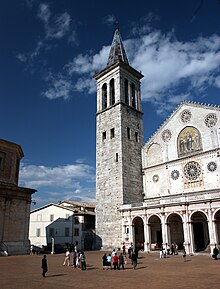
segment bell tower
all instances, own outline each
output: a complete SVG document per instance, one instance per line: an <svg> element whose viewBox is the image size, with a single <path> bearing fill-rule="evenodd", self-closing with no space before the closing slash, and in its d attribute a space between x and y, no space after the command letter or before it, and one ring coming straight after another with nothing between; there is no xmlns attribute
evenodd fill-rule
<svg viewBox="0 0 220 289"><path fill-rule="evenodd" d="M97 203L96 210L96 233L100 242L99 246L105 249L118 248L124 240L122 238L122 227L121 214L118 210L122 204L137 203L143 201L143 195L141 149L143 145L143 126L141 106L140 80L143 76L142 74L130 66L126 54L121 37L119 29L116 27L108 59L107 66L100 72L95 75L97 86L97 102L96 125L96 199Z"/></svg>

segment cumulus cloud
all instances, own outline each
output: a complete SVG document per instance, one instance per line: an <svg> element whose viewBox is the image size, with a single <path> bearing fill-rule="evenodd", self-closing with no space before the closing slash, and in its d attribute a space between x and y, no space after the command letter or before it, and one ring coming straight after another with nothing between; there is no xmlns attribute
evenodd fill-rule
<svg viewBox="0 0 220 289"><path fill-rule="evenodd" d="M61 166L54 167L50 167L42 165L31 165L21 164L19 185L22 186L36 189L39 191L33 195L33 198L36 202L38 207L45 204L58 202L62 200L89 201L95 201L95 168L87 164L83 160L79 160L74 164L69 164Z"/></svg>
<svg viewBox="0 0 220 289"><path fill-rule="evenodd" d="M176 39L174 30L164 35L161 31L155 30L148 33L143 33L137 37L128 39L124 41L125 48L131 65L142 72L145 76L142 80L142 97L143 101L149 101L154 103L159 113L167 112L168 108L173 109L179 100L192 99L194 95L203 97L208 86L219 86L219 80L218 78L220 66L220 36L215 34L208 37L200 37L188 42L182 42ZM84 90L91 93L95 90L91 88L91 74L104 68L108 57L109 50L109 46L104 46L97 54L81 54L77 56L65 66L69 75L79 75L74 89L81 91Z"/></svg>
<svg viewBox="0 0 220 289"><path fill-rule="evenodd" d="M72 92L74 88L72 84L72 82L70 78L63 75L59 73L56 75L51 74L53 73L49 73L47 77L45 79L46 84L47 82L47 87L42 93L43 96L51 100L59 98L62 98L66 100L70 98L71 96L71 92Z"/></svg>
<svg viewBox="0 0 220 289"><path fill-rule="evenodd" d="M94 181L95 177L95 171L93 167L83 163L77 163L75 164L67 165L63 166L53 167L30 165L22 165L20 172L20 181L24 186L36 188L43 187L53 187L72 188L74 189L79 188L80 181Z"/></svg>

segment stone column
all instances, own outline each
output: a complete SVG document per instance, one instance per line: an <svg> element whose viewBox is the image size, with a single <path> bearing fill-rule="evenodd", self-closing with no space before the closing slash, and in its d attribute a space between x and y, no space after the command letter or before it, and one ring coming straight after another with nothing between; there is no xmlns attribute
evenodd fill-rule
<svg viewBox="0 0 220 289"><path fill-rule="evenodd" d="M183 246L184 244L185 250L187 255L190 255L190 238L189 227L188 216L187 211L184 211L183 214L183 227L184 241Z"/></svg>
<svg viewBox="0 0 220 289"><path fill-rule="evenodd" d="M163 211L161 214L161 221L162 237L162 246L165 247L167 242L167 225L165 223L165 214Z"/></svg>
<svg viewBox="0 0 220 289"><path fill-rule="evenodd" d="M147 217L145 214L144 219L144 241L145 239L144 246L144 251L149 253L150 251L150 229L149 225L147 221Z"/></svg>
<svg viewBox="0 0 220 289"><path fill-rule="evenodd" d="M214 223L212 219L212 215L211 202L210 204L210 208L208 210L208 229L209 233L210 245L210 249L212 253L214 248L217 241L217 240L214 228Z"/></svg>
<svg viewBox="0 0 220 289"><path fill-rule="evenodd" d="M194 236L193 227L192 222L188 221L187 223L189 231L189 236L190 240L189 251L190 254L195 252Z"/></svg>

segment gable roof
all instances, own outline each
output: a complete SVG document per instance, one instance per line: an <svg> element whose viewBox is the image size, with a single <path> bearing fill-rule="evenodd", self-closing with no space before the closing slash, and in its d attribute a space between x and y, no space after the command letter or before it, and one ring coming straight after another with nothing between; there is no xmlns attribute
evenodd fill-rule
<svg viewBox="0 0 220 289"><path fill-rule="evenodd" d="M220 111L220 105L215 105L203 103L196 102L190 101L184 100L186 101L181 102L171 113L159 127L147 141L144 145L144 146L149 144L151 140L155 137L158 132L162 130L170 120L183 106L194 107L208 108L216 111Z"/></svg>

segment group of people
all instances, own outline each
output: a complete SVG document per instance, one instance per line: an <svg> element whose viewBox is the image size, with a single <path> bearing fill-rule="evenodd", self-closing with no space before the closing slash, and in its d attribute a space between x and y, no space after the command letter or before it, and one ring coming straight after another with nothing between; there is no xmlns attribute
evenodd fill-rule
<svg viewBox="0 0 220 289"><path fill-rule="evenodd" d="M72 266L75 268L81 268L82 270L86 270L86 257L84 252L76 249L72 251L72 254L67 247L65 254L65 256L63 266L70 266L71 264L71 254L72 256Z"/></svg>
<svg viewBox="0 0 220 289"><path fill-rule="evenodd" d="M110 255L109 253L108 256L105 252L102 258L103 268L103 270L107 270L111 269L118 270L122 269L123 271L125 268L125 266L128 262L125 245L123 245L121 253L117 253L115 249L114 248ZM132 243L130 248L129 246L128 253L128 257L131 261L133 268L134 270L137 266L138 252L138 249L133 247Z"/></svg>
<svg viewBox="0 0 220 289"><path fill-rule="evenodd" d="M160 258L166 258L168 254L169 255L178 255L178 245L176 243L172 243L170 247L170 245L166 243L164 247L163 245L160 250Z"/></svg>

